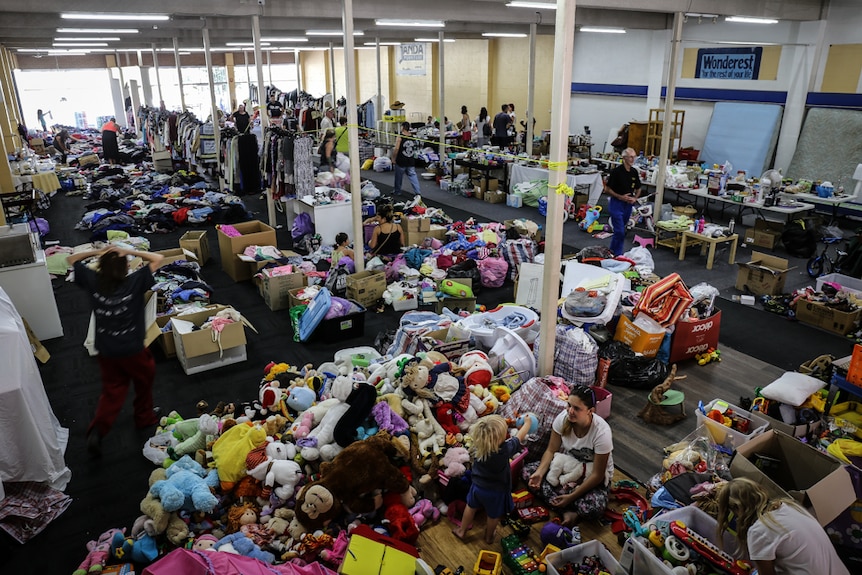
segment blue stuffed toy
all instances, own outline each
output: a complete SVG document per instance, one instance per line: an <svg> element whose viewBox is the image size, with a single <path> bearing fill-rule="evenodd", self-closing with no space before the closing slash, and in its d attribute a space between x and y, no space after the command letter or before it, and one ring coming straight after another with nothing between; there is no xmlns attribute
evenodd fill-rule
<svg viewBox="0 0 862 575"><path fill-rule="evenodd" d="M166 472L167 479L154 482L149 492L155 497L159 498L165 511L171 512L183 509L190 511L212 511L218 503L218 499L211 490L219 486L218 472L214 469L208 471L186 454L181 459L170 466Z"/></svg>
<svg viewBox="0 0 862 575"><path fill-rule="evenodd" d="M256 559L272 564L275 558L273 554L263 550L242 532L240 531L228 535L217 541L214 547L215 550L238 554Z"/></svg>

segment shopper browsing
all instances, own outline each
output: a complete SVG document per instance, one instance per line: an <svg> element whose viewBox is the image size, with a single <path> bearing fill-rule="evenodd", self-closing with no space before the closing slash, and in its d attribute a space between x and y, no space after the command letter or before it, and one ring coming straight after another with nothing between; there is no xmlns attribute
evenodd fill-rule
<svg viewBox="0 0 862 575"><path fill-rule="evenodd" d="M331 129L335 127L334 117L334 113L333 108L328 104L325 110L323 118L321 120L320 129L323 130Z"/></svg>
<svg viewBox="0 0 862 575"><path fill-rule="evenodd" d="M789 499L770 499L768 493L758 484L748 478L736 478L720 486L717 499L718 505L718 531L719 539L733 526L740 549L756 564L758 573L762 575L775 575L808 573L813 574L849 575L849 571L839 558L826 533L817 521L794 501Z"/></svg>
<svg viewBox="0 0 862 575"><path fill-rule="evenodd" d="M250 124L250 116L246 110L245 104L239 104L236 112L232 116L237 131L241 134L245 133L248 129Z"/></svg>
<svg viewBox="0 0 862 575"><path fill-rule="evenodd" d="M119 143L118 136L121 128L116 124L116 120L112 117L101 127L102 145L103 159L108 160L112 166L119 158Z"/></svg>
<svg viewBox="0 0 862 575"><path fill-rule="evenodd" d="M275 94L271 94L269 101L266 106L266 110L268 115L270 119L281 118L284 111L284 107L282 103L278 101Z"/></svg>
<svg viewBox="0 0 862 575"><path fill-rule="evenodd" d="M154 284L153 272L157 270L163 257L159 254L121 249L113 246L105 249L81 252L67 257L68 264L74 267L74 282L87 291L95 320L95 342L102 379L102 388L95 414L87 429L87 450L94 457L101 456L101 442L112 427L123 406L130 384L134 384L135 394L133 411L136 428L144 428L156 424L159 420L154 412L152 391L155 373L155 362L150 349L144 346L145 327L144 295ZM149 263L129 275L127 256L138 257ZM98 272L83 264L83 260L99 255Z"/></svg>
<svg viewBox="0 0 862 575"><path fill-rule="evenodd" d="M55 126L56 133L53 139L53 146L57 152L61 155L60 164L66 164L67 162L69 147L69 141L70 137L67 130L59 126Z"/></svg>
<svg viewBox="0 0 862 575"><path fill-rule="evenodd" d="M626 226L634 206L641 194L642 189L639 172L634 166L636 154L632 148L626 148L622 154L622 164L612 170L604 187L604 192L610 196L608 206L613 233L610 249L615 256L623 255L626 230Z"/></svg>
<svg viewBox="0 0 862 575"><path fill-rule="evenodd" d="M403 230L400 225L394 222L394 216L393 207L388 204L381 207L377 216L379 223L374 229L369 244L371 251L371 257L379 255L391 255L400 253L404 243L404 237Z"/></svg>
<svg viewBox="0 0 862 575"><path fill-rule="evenodd" d="M509 108L507 104L503 104L499 113L493 118L493 135L491 139L492 145L502 148L506 147L509 142L508 131L511 124L511 119L508 113Z"/></svg>
<svg viewBox="0 0 862 575"><path fill-rule="evenodd" d="M401 125L401 131L396 140L393 150L394 162L394 194L397 195L401 194L402 181L405 173L412 186L415 195L421 194L421 190L415 168L415 163L418 146L416 140L411 137L410 130L410 123L405 121Z"/></svg>
<svg viewBox="0 0 862 575"><path fill-rule="evenodd" d="M524 471L530 490L535 491L553 505L563 511L563 525L571 526L581 518L592 519L602 517L608 503L609 487L614 473L612 432L604 419L595 413L595 394L590 387L578 385L572 389L567 399L568 407L554 419L549 443L539 462L526 463ZM546 477L554 456L558 452L569 454L584 464L591 464L591 469L574 488L567 485L552 486Z"/></svg>
<svg viewBox="0 0 862 575"><path fill-rule="evenodd" d="M318 153L320 154L320 164L319 171L334 171L337 153L335 146L335 130L330 128L325 131L322 141L318 149Z"/></svg>
<svg viewBox="0 0 862 575"><path fill-rule="evenodd" d="M496 528L501 518L513 510L512 487L510 460L519 453L532 425L532 416L524 415L524 422L515 436L509 438L507 421L501 416L493 414L481 418L470 426L469 434L473 441L471 475L472 482L467 496L466 507L459 526L452 532L462 540L470 529L477 510L484 509L487 516L485 526L484 541L489 545L494 544Z"/></svg>
<svg viewBox="0 0 862 575"><path fill-rule="evenodd" d="M483 106L474 123L475 131L476 135L477 147L482 147L488 144L492 133L491 120L488 113L487 108Z"/></svg>

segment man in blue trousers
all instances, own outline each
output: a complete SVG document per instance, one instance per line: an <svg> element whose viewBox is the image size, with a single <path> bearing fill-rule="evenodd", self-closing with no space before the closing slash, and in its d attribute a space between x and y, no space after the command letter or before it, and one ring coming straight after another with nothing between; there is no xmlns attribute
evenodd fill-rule
<svg viewBox="0 0 862 575"><path fill-rule="evenodd" d="M641 194L642 189L638 170L633 166L636 156L635 151L631 148L626 148L622 154L622 164L611 171L604 188L605 193L610 196L608 207L613 233L610 249L615 256L623 254L626 229L626 225L630 217L634 205Z"/></svg>

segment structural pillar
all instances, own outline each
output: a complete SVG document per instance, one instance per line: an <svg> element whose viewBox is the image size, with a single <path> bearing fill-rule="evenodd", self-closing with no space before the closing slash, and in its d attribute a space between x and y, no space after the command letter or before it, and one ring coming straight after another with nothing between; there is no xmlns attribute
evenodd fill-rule
<svg viewBox="0 0 862 575"><path fill-rule="evenodd" d="M152 43L151 46L153 62L154 70L156 77L156 81L157 89L159 100L159 107L161 108L164 104L163 96L160 77L159 70L158 54L155 43Z"/></svg>
<svg viewBox="0 0 862 575"><path fill-rule="evenodd" d="M446 134L445 123L445 103L444 99L445 95L444 54L444 33L442 30L438 32L438 79L439 119L440 126L439 135L439 153L440 161L444 161L446 154L445 138Z"/></svg>
<svg viewBox="0 0 862 575"><path fill-rule="evenodd" d="M673 120L673 112L678 58L681 41L684 12L674 12L673 28L667 78L667 93L666 93L658 169L656 176L656 193L653 210L653 214L660 214L663 201L664 184L666 180L667 166L669 155L669 145L673 138L675 128Z"/></svg>
<svg viewBox="0 0 862 575"><path fill-rule="evenodd" d="M220 137L219 110L217 106L215 93L211 49L208 28L205 26L202 31L205 57L210 95L211 103L211 110L216 156L216 173L219 179L219 192L224 191L225 183L220 168Z"/></svg>
<svg viewBox="0 0 862 575"><path fill-rule="evenodd" d="M270 124L266 107L268 100L268 96L263 86L263 75L261 53L261 37L260 30L259 15L256 14L252 16L252 26L253 40L259 86L259 115L261 122L262 135L266 136L266 131ZM268 187L266 191L268 224L273 228L277 228L276 213L272 188L275 184L275 178L273 177L272 186ZM270 54L268 51L268 59Z"/></svg>
<svg viewBox="0 0 862 575"><path fill-rule="evenodd" d="M356 255L362 254L364 242L364 230L361 210L362 204L360 177L360 169L357 100L356 92L356 69L353 32L354 28L353 19L352 0L343 0L343 27L344 41L343 48L347 90L345 95L347 108L350 168L350 183L353 230L352 236ZM357 272L364 271L364 257L354 257Z"/></svg>
<svg viewBox="0 0 862 575"><path fill-rule="evenodd" d="M533 139L533 122L532 120L535 116L534 103L535 81L536 53L536 37L537 27L536 23L530 23L530 35L528 80L528 100L527 105L525 142L526 152L528 157L532 157Z"/></svg>
<svg viewBox="0 0 862 575"><path fill-rule="evenodd" d="M178 81L178 86L180 94L181 108L184 113L187 109L184 94L183 79L180 58L178 41L177 37L173 37L173 46L175 65Z"/></svg>

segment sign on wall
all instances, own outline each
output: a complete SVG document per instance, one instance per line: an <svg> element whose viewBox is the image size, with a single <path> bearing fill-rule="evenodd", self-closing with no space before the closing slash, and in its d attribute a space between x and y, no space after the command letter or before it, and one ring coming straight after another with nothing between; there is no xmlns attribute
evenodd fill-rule
<svg viewBox="0 0 862 575"><path fill-rule="evenodd" d="M427 44L423 43L406 43L397 47L396 75L403 76L426 76L426 53Z"/></svg>
<svg viewBox="0 0 862 575"><path fill-rule="evenodd" d="M763 48L758 46L751 48L702 48L697 50L696 68L694 77L702 79L722 79L745 80L759 80Z"/></svg>

